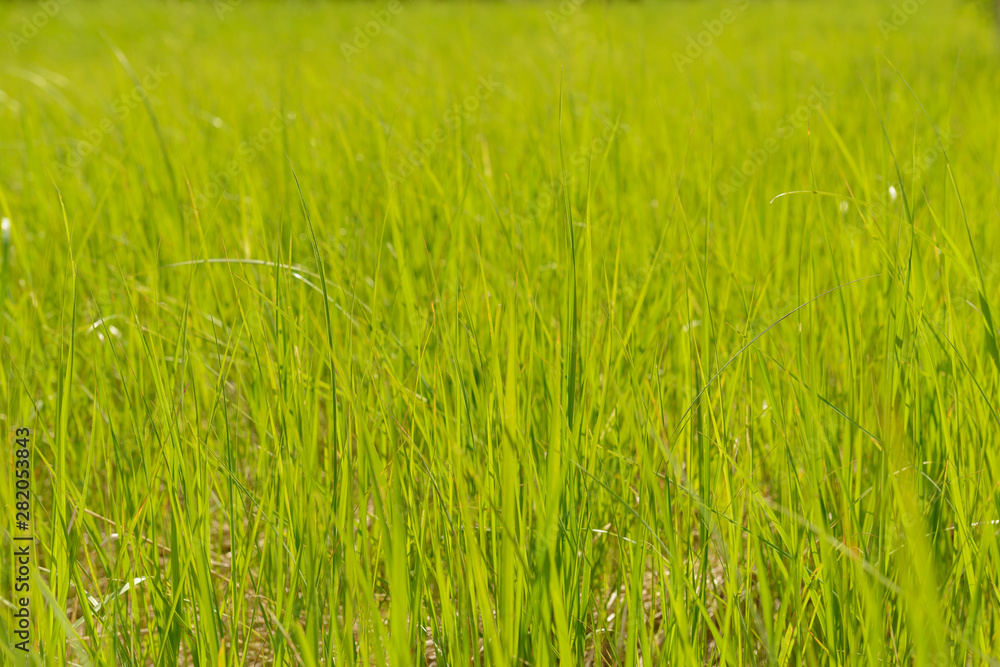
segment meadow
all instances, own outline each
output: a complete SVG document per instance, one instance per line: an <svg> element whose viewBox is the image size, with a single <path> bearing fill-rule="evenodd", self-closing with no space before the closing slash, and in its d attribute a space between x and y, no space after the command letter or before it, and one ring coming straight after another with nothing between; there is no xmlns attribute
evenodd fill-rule
<svg viewBox="0 0 1000 667"><path fill-rule="evenodd" d="M993 19L965 2L770 1L354 2L52 0L0 3L0 423L8 441L1 460L0 663L43 665L602 665L995 664L1000 660L1000 201L1000 67ZM30 480L30 522L17 523L19 480ZM34 539L25 580L15 557L19 535ZM30 610L30 639L19 636L21 608Z"/></svg>

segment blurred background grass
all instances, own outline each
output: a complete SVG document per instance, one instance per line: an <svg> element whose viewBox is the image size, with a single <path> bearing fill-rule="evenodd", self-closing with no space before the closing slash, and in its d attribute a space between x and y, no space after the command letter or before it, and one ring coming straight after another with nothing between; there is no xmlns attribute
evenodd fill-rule
<svg viewBox="0 0 1000 667"><path fill-rule="evenodd" d="M997 444L998 168L996 35L988 12L969 3L778 2L517 4L487 3L117 3L0 4L5 53L0 76L0 209L11 231L4 241L0 410L5 429L35 428L36 663L531 663L985 663L997 654ZM49 16L29 39L22 18ZM9 506L13 479L3 467L1 494Z"/></svg>

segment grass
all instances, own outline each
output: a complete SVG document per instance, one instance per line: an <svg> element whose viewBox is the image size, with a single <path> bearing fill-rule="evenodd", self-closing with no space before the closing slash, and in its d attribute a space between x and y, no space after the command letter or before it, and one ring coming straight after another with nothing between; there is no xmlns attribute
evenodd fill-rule
<svg viewBox="0 0 1000 667"><path fill-rule="evenodd" d="M0 423L33 429L33 664L450 664L993 664L1000 656L1000 458L1000 279L998 67L991 21L962 3L925 3L895 22L890 3L742 2L603 4L439 3L381 4L71 1L46 6L55 13L22 44L13 39L42 4L0 5L0 214L9 220L0 269ZM12 639L13 453L0 472L4 541L0 651L5 663L23 660Z"/></svg>

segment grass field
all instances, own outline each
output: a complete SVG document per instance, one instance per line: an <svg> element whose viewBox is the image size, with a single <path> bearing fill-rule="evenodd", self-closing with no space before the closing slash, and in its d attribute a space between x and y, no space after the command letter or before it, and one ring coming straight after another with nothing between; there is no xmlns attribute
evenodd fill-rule
<svg viewBox="0 0 1000 667"><path fill-rule="evenodd" d="M961 2L794 2L486 3L134 2L0 3L0 333L0 419L9 444L0 471L4 565L0 574L0 662L56 665L995 664L1000 657L1000 211L1000 70L991 19ZM30 523L15 523L16 495L19 427L30 429ZM33 535L28 596L16 592L22 535ZM29 652L17 648L21 606L30 609Z"/></svg>

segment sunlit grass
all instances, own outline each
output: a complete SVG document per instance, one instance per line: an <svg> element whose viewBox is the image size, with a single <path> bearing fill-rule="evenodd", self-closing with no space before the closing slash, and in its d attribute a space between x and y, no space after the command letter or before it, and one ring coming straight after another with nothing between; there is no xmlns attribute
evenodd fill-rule
<svg viewBox="0 0 1000 667"><path fill-rule="evenodd" d="M1000 656L999 543L1000 328L998 66L990 20L964 5L926 2L891 31L892 4L793 2L536 5L491 3L349 4L241 2L95 3L67 1L27 41L7 44L0 65L0 215L7 220L0 271L0 423L33 428L37 581L33 587L34 664L984 664ZM19 36L38 4L0 5L1 32ZM0 619L4 662L14 659L8 610ZM4 507L13 506L13 463L0 472ZM0 597L9 610L12 584L5 542Z"/></svg>

